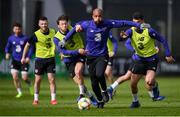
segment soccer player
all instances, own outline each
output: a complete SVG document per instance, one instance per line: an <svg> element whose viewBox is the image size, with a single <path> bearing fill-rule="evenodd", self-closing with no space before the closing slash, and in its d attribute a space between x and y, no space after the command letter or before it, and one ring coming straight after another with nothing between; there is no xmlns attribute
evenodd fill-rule
<svg viewBox="0 0 180 117"><path fill-rule="evenodd" d="M17 93L16 98L20 98L22 95L21 83L20 82L18 76L19 71L21 71L21 76L22 78L29 87L31 95L32 93L33 95L33 87L31 86L31 82L28 78L28 73L30 58L32 54L33 53L32 48L28 51L28 55L26 56L25 57L26 64L21 64L21 60L23 52L24 47L28 39L28 37L22 33L22 27L20 23L14 23L13 28L13 34L10 36L9 36L7 44L5 48L6 58L8 61L10 58L10 54L12 53L11 71L12 76L13 78L14 84L17 90L18 94Z"/></svg>
<svg viewBox="0 0 180 117"><path fill-rule="evenodd" d="M107 92L107 88L105 78L105 71L107 64L108 60L108 56L107 41L109 35L109 31L113 28L118 28L128 26L145 27L149 27L149 25L141 24L129 21L119 20L103 20L103 14L101 9L96 8L96 9L93 10L92 17L94 19L87 21L82 21L81 24L76 25L65 37L61 42L62 47L66 41L76 32L86 31L86 42L87 58L87 62L88 68L90 75L91 82L92 88L98 100L98 108L102 108L104 107L104 103L109 101L109 97Z"/></svg>
<svg viewBox="0 0 180 117"><path fill-rule="evenodd" d="M75 34L72 38L72 39L67 42L65 46L61 48L59 45L59 41L61 41L65 36L72 28L69 24L69 20L68 16L64 15L62 15L57 19L58 31L54 37L54 42L56 46L57 50L59 50L59 53L63 60L66 66L66 67L74 81L79 87L80 94L77 100L78 101L87 94L89 97L92 103L92 104L97 106L97 101L91 93L89 92L88 91L84 83L84 81L83 74L82 74L85 62L85 55L86 51L84 49L84 44L79 34Z"/></svg>
<svg viewBox="0 0 180 117"><path fill-rule="evenodd" d="M56 32L55 30L48 27L48 20L45 16L39 18L39 22L38 24L40 28L39 30L35 31L33 36L29 39L24 49L23 56L21 60L22 63L25 63L25 57L30 45L35 45L35 50L36 48L35 55L35 76L34 91L35 89L33 105L38 105L39 101L39 97L40 87L42 76L44 73L48 73L47 74L50 85L51 99L51 104L53 105L57 104L56 96L56 92L55 73L55 46L53 42L53 38Z"/></svg>
<svg viewBox="0 0 180 117"><path fill-rule="evenodd" d="M109 33L109 37L107 43L108 53L109 57L107 66L105 71L105 75L107 79L109 82L110 83L112 84L113 82L113 77L112 68L114 55L117 53L118 45L117 41L112 35L112 33Z"/></svg>
<svg viewBox="0 0 180 117"><path fill-rule="evenodd" d="M113 93L117 87L118 86L124 82L130 80L131 78L133 64L132 63L129 67L128 71L123 75L118 78L115 82L110 85L110 87L108 87L108 92L111 99L113 98ZM154 90L148 88L148 86L147 88L149 90L148 92L153 101L160 101L164 99L165 97L163 96L159 96L161 95L154 97L154 93L157 93L152 91ZM131 40L129 39L127 39L125 43L126 48L131 51L134 52L134 50L131 44ZM159 48L157 47L156 46L157 53L159 52ZM155 81L156 83L158 82L156 81ZM159 89L158 86L157 88ZM145 85L147 86L147 84Z"/></svg>
<svg viewBox="0 0 180 117"><path fill-rule="evenodd" d="M134 27L132 27L125 32L125 36L126 36L131 39L131 43L135 51L135 52L132 58L133 58L133 62L131 78L131 88L133 99L132 104L129 106L132 108L136 108L140 107L140 105L137 94L138 92L138 87L137 89L138 82L143 75L145 75L145 81L149 89L153 91L152 94L154 95L154 99L155 98L159 96L159 92L157 82L155 82L155 74L157 67L158 61L158 57L156 48L155 43L156 40L162 43L165 49L165 53L166 57L165 58L168 63L172 63L174 62L174 58L171 55L167 42L167 40L165 39L158 33L153 29L152 28L148 29L141 29ZM144 17L141 13L137 12L136 11L133 15L133 21L136 22L140 23L144 23Z"/></svg>

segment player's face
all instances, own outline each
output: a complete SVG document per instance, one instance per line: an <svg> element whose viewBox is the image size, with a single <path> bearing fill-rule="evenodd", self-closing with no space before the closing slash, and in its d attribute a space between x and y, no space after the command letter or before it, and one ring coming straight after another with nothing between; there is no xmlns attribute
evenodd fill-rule
<svg viewBox="0 0 180 117"><path fill-rule="evenodd" d="M18 36L19 35L22 33L22 28L20 27L14 26L13 29L14 34Z"/></svg>
<svg viewBox="0 0 180 117"><path fill-rule="evenodd" d="M65 33L67 31L68 27L68 22L65 20L60 20L58 26L58 27L60 31Z"/></svg>
<svg viewBox="0 0 180 117"><path fill-rule="evenodd" d="M93 12L93 13L92 17L95 23L98 24L102 21L102 13L97 11Z"/></svg>
<svg viewBox="0 0 180 117"><path fill-rule="evenodd" d="M40 29L42 32L46 32L48 29L48 21L46 20L39 20L39 25Z"/></svg>

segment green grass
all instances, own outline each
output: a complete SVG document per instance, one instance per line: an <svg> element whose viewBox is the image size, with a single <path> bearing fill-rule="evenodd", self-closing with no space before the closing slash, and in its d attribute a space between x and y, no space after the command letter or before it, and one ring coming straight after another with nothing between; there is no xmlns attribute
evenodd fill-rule
<svg viewBox="0 0 180 117"><path fill-rule="evenodd" d="M142 79L139 84L139 99L141 104L141 108L135 109L130 109L129 106L132 100L131 93L129 85L129 81L123 84L118 87L116 94L113 100L106 104L104 109L98 109L92 106L91 106L90 110L80 111L77 107L76 99L78 95L78 88L72 80L68 79L57 79L57 99L59 103L56 105L50 105L50 98L49 85L46 77L42 80L40 96L39 99L41 103L37 106L33 106L32 103L33 97L29 93L28 88L25 83L22 83L23 89L23 97L19 99L15 99L16 91L14 87L12 80L5 78L0 78L0 116L14 116L12 115L21 116L32 116L36 115L36 116L40 115L45 116L164 116L162 115L169 116L180 116L180 78L175 78L171 77L165 78L157 78L159 83L161 94L166 96L166 100L158 102L154 102L150 99L146 90L144 87L144 80ZM91 90L90 83L89 79L85 79L89 89Z"/></svg>

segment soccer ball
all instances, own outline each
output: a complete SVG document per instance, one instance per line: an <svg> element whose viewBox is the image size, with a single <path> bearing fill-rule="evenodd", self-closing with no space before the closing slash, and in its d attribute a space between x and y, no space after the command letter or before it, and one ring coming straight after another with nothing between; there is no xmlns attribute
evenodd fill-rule
<svg viewBox="0 0 180 117"><path fill-rule="evenodd" d="M90 109L91 102L88 98L85 97L81 98L78 102L78 108L81 110L86 110Z"/></svg>

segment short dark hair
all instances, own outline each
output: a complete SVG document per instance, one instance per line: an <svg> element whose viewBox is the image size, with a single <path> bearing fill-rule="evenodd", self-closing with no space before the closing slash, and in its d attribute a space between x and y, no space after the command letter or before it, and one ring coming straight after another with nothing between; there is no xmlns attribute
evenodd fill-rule
<svg viewBox="0 0 180 117"><path fill-rule="evenodd" d="M133 17L132 15L133 19L139 19L143 20L144 18L143 14L139 12L137 12L133 13Z"/></svg>
<svg viewBox="0 0 180 117"><path fill-rule="evenodd" d="M38 19L41 20L48 20L48 18L44 16L42 16Z"/></svg>
<svg viewBox="0 0 180 117"><path fill-rule="evenodd" d="M64 20L68 22L69 21L69 17L66 15L60 15L62 16L58 17L57 21L56 21L58 25L60 20Z"/></svg>
<svg viewBox="0 0 180 117"><path fill-rule="evenodd" d="M22 25L20 23L16 22L13 24L13 27L17 27L22 28Z"/></svg>
<svg viewBox="0 0 180 117"><path fill-rule="evenodd" d="M93 8L92 14L92 16L94 12L99 12L102 16L103 14L103 10L99 8L95 8L94 10Z"/></svg>

